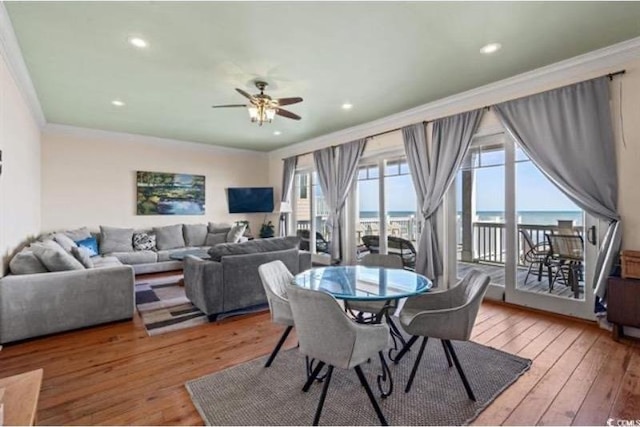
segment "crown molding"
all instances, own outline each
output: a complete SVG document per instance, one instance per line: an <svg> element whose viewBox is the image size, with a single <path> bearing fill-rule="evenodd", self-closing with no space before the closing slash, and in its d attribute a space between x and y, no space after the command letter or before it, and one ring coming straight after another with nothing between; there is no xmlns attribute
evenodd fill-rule
<svg viewBox="0 0 640 427"><path fill-rule="evenodd" d="M31 112L34 119L41 128L47 123L39 100L23 57L7 10L3 1L0 1L0 54L7 64L9 71Z"/></svg>
<svg viewBox="0 0 640 427"><path fill-rule="evenodd" d="M304 153L333 145L341 144L426 120L431 120L537 93L616 71L616 67L622 66L629 62L640 58L640 36L632 39L527 72L441 99L379 119L277 149L269 152L271 158L282 158Z"/></svg>
<svg viewBox="0 0 640 427"><path fill-rule="evenodd" d="M43 136L55 136L107 140L117 143L132 144L148 144L156 147L175 148L183 150L187 150L221 154L249 155L260 157L268 158L268 152L241 149L221 146L204 143L156 137L138 134L103 130L51 123L47 123L42 129Z"/></svg>

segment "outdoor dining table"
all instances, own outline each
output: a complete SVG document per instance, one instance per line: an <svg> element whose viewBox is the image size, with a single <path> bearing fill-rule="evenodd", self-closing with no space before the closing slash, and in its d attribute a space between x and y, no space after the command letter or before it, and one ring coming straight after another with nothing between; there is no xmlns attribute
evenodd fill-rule
<svg viewBox="0 0 640 427"><path fill-rule="evenodd" d="M355 320L362 323L381 323L385 318L389 324L393 345L388 354L389 359L393 361L393 352L398 352L406 341L391 318L392 312L397 306L396 302L401 299L429 291L433 283L427 278L412 271L379 267L351 266L333 266L328 267L310 269L295 276L294 283L305 288L329 293L337 299L343 301L346 311L350 312L349 303L355 301L373 301L382 302L380 311L370 317L354 316ZM388 365L382 352L380 358L382 372L378 377L378 387L383 398L389 396L393 390L393 383ZM308 371L312 369L313 362L309 362L307 367Z"/></svg>

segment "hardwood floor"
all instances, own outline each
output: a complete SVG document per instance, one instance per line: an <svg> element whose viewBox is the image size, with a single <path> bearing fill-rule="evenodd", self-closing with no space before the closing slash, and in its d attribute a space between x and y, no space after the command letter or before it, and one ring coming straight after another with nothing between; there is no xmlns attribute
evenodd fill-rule
<svg viewBox="0 0 640 427"><path fill-rule="evenodd" d="M137 316L134 321L111 324L5 346L0 353L0 377L44 367L44 378L38 413L38 423L47 425L134 424L182 424L201 425L202 421L192 404L184 385L188 380L250 360L270 352L283 329L271 324L268 312L206 325L149 338ZM474 424L604 425L608 419L640 419L640 344L628 341L620 344L612 341L608 333L590 324L486 302L479 313L473 335L474 341L533 359L533 367L480 415ZM296 341L293 333L285 346L292 347Z"/></svg>

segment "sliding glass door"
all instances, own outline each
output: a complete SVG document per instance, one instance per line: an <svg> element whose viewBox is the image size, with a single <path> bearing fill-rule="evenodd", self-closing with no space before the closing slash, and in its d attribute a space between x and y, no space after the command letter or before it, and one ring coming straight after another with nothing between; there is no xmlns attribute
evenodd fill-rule
<svg viewBox="0 0 640 427"><path fill-rule="evenodd" d="M455 244L447 247L448 264L453 273L449 275L450 279L460 278L473 267L490 274L493 291L491 295L500 297L508 302L548 311L585 318L593 318L593 288L587 285L592 283L593 262L597 254L597 231L593 220L562 193L506 134L499 134L475 138L458 175L449 197L455 197L455 212L451 212L454 204L449 203L448 218L455 218L455 227L449 227L450 238Z"/></svg>

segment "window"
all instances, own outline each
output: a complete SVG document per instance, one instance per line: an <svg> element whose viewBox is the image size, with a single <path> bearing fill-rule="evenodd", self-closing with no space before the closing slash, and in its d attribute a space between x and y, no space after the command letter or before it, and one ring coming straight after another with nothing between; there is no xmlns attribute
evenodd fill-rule
<svg viewBox="0 0 640 427"><path fill-rule="evenodd" d="M323 194L317 179L317 173L309 171L301 171L296 173L294 184L295 188L294 194L293 209L296 234L302 238L301 249L306 250L310 250L314 253L328 253L328 243L331 239L329 227L327 225L328 215L329 211L325 202ZM315 236L315 249L311 246L312 236Z"/></svg>

